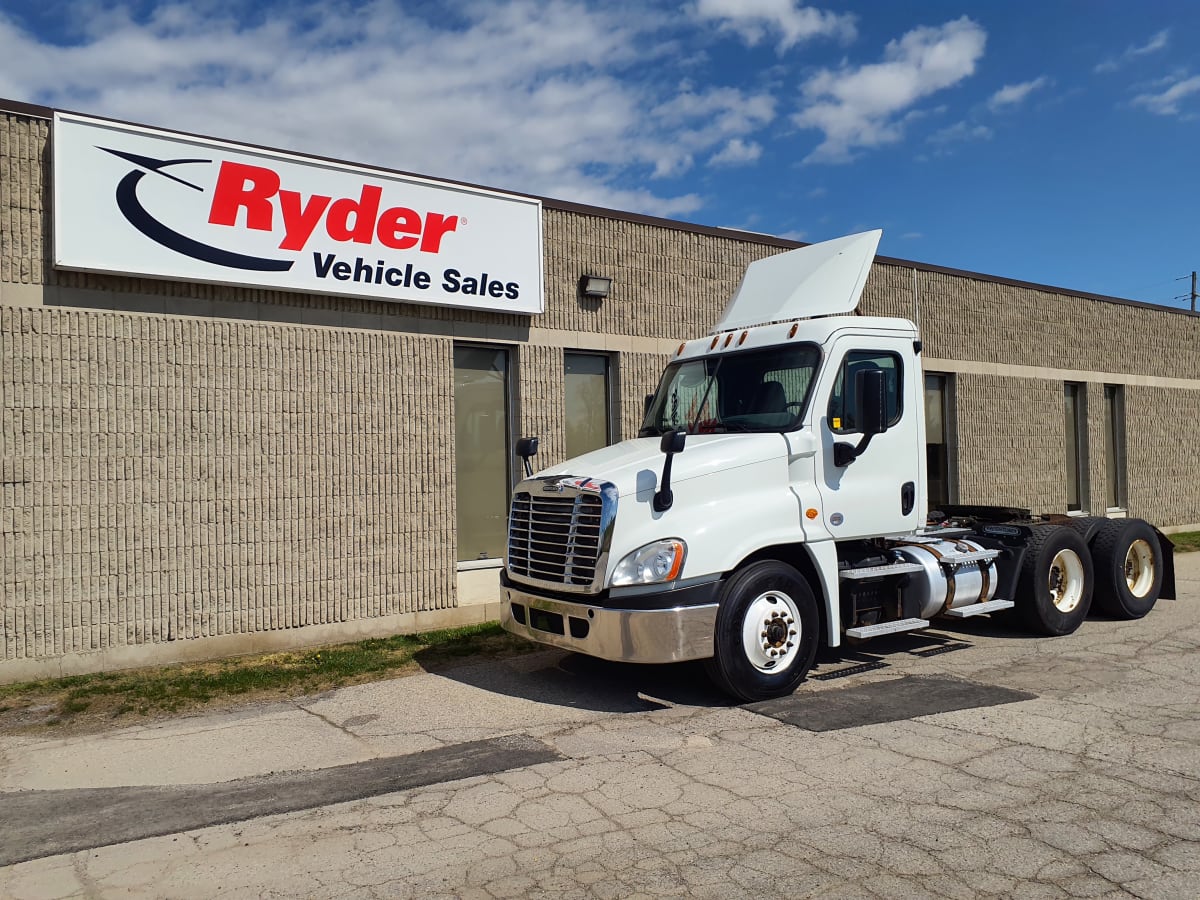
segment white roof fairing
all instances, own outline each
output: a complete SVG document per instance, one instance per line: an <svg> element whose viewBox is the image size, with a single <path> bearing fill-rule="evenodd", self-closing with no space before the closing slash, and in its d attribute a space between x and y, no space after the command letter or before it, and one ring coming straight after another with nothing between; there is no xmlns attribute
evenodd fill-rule
<svg viewBox="0 0 1200 900"><path fill-rule="evenodd" d="M755 261L748 266L739 287L709 334L771 322L825 315L850 314L857 306L882 234L882 230L874 230L811 245Z"/></svg>

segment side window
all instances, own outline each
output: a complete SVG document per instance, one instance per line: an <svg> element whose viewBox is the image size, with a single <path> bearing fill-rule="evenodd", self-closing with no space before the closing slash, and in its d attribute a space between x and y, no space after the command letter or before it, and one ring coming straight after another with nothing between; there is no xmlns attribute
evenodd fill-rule
<svg viewBox="0 0 1200 900"><path fill-rule="evenodd" d="M889 427L899 422L903 409L902 397L901 360L897 354L883 351L857 350L848 352L839 370L830 399L828 414L831 429L837 433L847 433L856 431L855 385L857 373L871 369L884 370L887 389L887 419Z"/></svg>

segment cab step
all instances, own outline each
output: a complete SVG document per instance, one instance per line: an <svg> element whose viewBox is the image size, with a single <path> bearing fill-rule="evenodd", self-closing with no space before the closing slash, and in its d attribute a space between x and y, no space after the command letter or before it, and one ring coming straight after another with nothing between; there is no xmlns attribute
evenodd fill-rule
<svg viewBox="0 0 1200 900"><path fill-rule="evenodd" d="M908 618L847 629L845 633L849 638L864 639L876 637L888 634L918 630L929 626L931 621L921 618Z"/></svg>
<svg viewBox="0 0 1200 900"><path fill-rule="evenodd" d="M849 580L863 580L873 578L912 573L922 571L923 567L918 563L898 562L880 566L872 566L841 570L838 574L840 579Z"/></svg>
<svg viewBox="0 0 1200 900"><path fill-rule="evenodd" d="M963 618L986 614L1013 608L1015 604L1012 600L998 599L972 604L957 608L946 610L944 616L956 618Z"/></svg>
<svg viewBox="0 0 1200 900"><path fill-rule="evenodd" d="M938 560L940 564L958 566L993 560L999 556L1000 551L988 549L984 550L947 554L942 555Z"/></svg>

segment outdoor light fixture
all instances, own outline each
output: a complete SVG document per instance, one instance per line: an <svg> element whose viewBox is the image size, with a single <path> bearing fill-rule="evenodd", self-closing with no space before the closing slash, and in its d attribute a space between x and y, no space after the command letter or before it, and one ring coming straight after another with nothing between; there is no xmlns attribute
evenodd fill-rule
<svg viewBox="0 0 1200 900"><path fill-rule="evenodd" d="M579 289L583 296L593 299L604 299L609 295L613 279L605 277L585 274L580 278Z"/></svg>

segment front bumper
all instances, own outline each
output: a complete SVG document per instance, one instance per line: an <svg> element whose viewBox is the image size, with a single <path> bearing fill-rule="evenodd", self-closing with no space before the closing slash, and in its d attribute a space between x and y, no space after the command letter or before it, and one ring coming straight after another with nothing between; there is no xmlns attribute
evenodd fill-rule
<svg viewBox="0 0 1200 900"><path fill-rule="evenodd" d="M648 608L619 608L537 595L502 578L501 595L501 625L505 630L534 641L612 661L655 664L707 658L713 656L713 640L717 610L716 595L717 583L645 595L643 602Z"/></svg>

